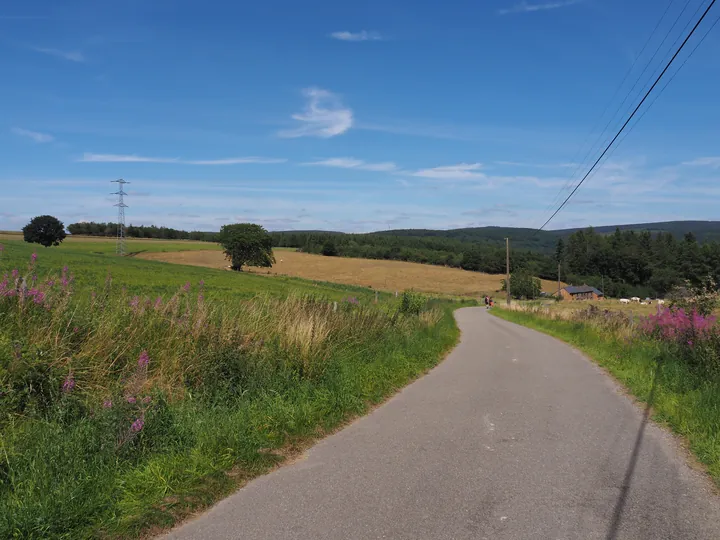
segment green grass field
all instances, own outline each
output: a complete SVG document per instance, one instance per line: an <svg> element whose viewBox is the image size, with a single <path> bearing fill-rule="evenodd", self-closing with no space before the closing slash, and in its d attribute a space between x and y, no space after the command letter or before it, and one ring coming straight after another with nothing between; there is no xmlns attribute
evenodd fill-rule
<svg viewBox="0 0 720 540"><path fill-rule="evenodd" d="M612 331L604 331L584 322L547 318L528 312L498 309L493 311L493 315L540 331L562 340L581 350L611 374L630 391L634 397L652 407L653 419L667 426L687 440L689 448L705 466L716 483L720 486L720 383L695 372L684 362L670 353L664 345L656 341L641 339L630 341Z"/></svg>
<svg viewBox="0 0 720 540"><path fill-rule="evenodd" d="M114 282L137 294L152 295L172 293L187 282L194 284L204 280L209 295L220 298L248 298L260 293L284 296L290 292L322 295L337 301L350 295L360 298L372 298L375 293L367 288L357 287L278 276L266 276L137 259L131 256L119 257L115 254L115 244L113 239L77 238L55 247L45 248L23 242L18 235L1 234L0 242L5 247L0 257L0 275L13 269L26 267L32 253L37 253L37 275L57 273L66 265L80 287L89 288L101 286L109 274ZM141 248L145 251L185 251L189 249L220 249L216 244L202 242L149 240L128 240L128 250ZM388 295L381 295L384 300Z"/></svg>

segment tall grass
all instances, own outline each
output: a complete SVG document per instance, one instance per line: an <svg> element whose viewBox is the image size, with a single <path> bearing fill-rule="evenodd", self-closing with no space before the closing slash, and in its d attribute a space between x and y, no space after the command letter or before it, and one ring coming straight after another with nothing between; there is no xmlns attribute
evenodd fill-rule
<svg viewBox="0 0 720 540"><path fill-rule="evenodd" d="M537 307L520 307L513 310L501 309L492 312L498 317L539 330L563 340L583 351L627 387L636 398L646 402L652 397L651 407L655 419L686 438L689 447L708 470L716 483L720 486L720 379L717 365L720 348L719 327L707 332L705 322L695 328L691 326L678 333L668 333L654 325L657 319L685 319L681 313L670 317L633 318L618 312L608 312L596 308L578 311L573 314L551 311ZM689 341L687 331L694 338Z"/></svg>
<svg viewBox="0 0 720 540"><path fill-rule="evenodd" d="M414 301L421 309L408 313L401 302L375 305L354 299L336 304L325 298L305 296L210 299L203 283L186 283L170 296L145 296L126 291L110 278L94 291L75 291L69 268L37 279L34 263L14 274L9 272L0 287L0 537L60 537L75 538L135 534L151 525L164 526L232 489L238 481L263 472L294 447L300 447L374 404L434 364L458 337L448 305Z"/></svg>

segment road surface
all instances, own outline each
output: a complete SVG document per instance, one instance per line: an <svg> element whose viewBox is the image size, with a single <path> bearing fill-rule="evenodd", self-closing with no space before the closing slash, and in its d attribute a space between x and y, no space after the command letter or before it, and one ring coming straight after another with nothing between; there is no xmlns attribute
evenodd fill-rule
<svg viewBox="0 0 720 540"><path fill-rule="evenodd" d="M706 476L690 468L673 438L650 421L642 408L637 407L593 364L571 348L547 336L492 317L482 308L465 308L455 314L462 331L462 341L444 362L370 414L313 447L302 459L254 481L201 516L169 533L171 539L295 539L302 540L335 539L633 539L720 539L720 501Z"/></svg>

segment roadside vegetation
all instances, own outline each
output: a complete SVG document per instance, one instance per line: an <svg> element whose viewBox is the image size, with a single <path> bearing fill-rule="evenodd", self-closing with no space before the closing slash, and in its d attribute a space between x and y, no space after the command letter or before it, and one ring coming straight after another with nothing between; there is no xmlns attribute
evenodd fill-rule
<svg viewBox="0 0 720 540"><path fill-rule="evenodd" d="M358 295L353 288L325 290L343 294L335 300L322 294L305 294L301 280L283 282L287 295L263 293L276 279L115 258L107 274L108 257L40 249L37 255L22 245L4 246L0 255L0 538L131 536L165 527L226 494L246 480L264 472L383 399L435 364L458 338L451 305L409 292L374 303L373 294ZM211 290L223 281L216 273L253 286L236 295ZM65 254L66 266L56 266L60 252ZM83 262L82 272L72 266L73 261Z"/></svg>
<svg viewBox="0 0 720 540"><path fill-rule="evenodd" d="M720 328L713 313L718 303L718 293L713 285L690 288L692 293L679 299L669 307L657 306L657 313L644 316L634 316L617 311L603 310L593 304L584 310L556 311L539 305L517 304L511 309L499 309L492 311L496 316L552 335L580 349L606 369L637 398L651 406L654 418L685 438L690 449L706 467L716 483L720 486Z"/></svg>

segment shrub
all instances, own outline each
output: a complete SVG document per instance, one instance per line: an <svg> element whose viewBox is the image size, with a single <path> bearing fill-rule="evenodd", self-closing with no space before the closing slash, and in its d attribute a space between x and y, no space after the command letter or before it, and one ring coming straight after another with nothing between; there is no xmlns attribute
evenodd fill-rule
<svg viewBox="0 0 720 540"><path fill-rule="evenodd" d="M427 304L427 298L423 295L410 291L404 291L402 294L399 307L399 313L406 315L419 315L423 311Z"/></svg>

